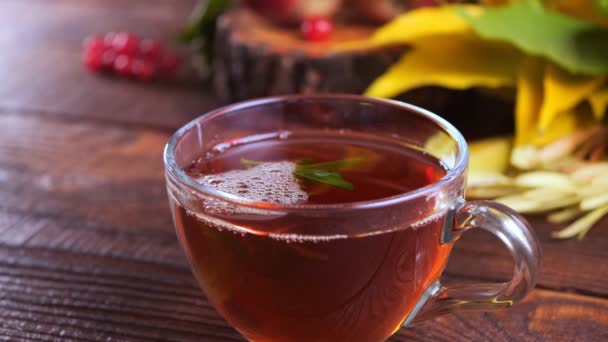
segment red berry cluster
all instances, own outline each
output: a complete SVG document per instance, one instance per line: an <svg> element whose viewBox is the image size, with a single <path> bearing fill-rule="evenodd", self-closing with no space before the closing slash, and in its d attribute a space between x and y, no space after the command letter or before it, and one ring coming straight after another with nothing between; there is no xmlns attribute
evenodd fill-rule
<svg viewBox="0 0 608 342"><path fill-rule="evenodd" d="M120 76L130 78L135 78L146 81L157 77L159 73L169 76L174 74L177 70L179 62L178 57L174 54L164 49L159 42L149 39L139 39L135 34L124 32L118 33L109 33L104 36L92 36L85 39L84 44L84 51L83 62L86 68L93 72L112 72Z"/></svg>

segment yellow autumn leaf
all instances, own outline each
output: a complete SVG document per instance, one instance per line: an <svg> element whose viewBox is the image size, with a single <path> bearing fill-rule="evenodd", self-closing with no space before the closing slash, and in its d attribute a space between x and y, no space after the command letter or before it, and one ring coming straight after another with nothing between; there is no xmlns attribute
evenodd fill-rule
<svg viewBox="0 0 608 342"><path fill-rule="evenodd" d="M544 95L538 124L538 128L541 132L545 131L560 113L571 110L581 103L603 84L605 77L599 77L575 75L552 63L548 63L545 69L544 82Z"/></svg>
<svg viewBox="0 0 608 342"><path fill-rule="evenodd" d="M537 124L543 96L543 75L546 63L543 59L535 57L526 57L522 62L517 73L517 91L515 111L516 135L515 141L517 146L530 144L536 135Z"/></svg>
<svg viewBox="0 0 608 342"><path fill-rule="evenodd" d="M408 12L398 17L376 31L372 39L373 43L382 45L409 44L417 45L417 43L430 38L434 39L436 36L460 34L465 35L474 36L475 34L466 20L455 11L454 6L440 6L438 7L425 7ZM478 6L471 5L464 6L467 10L478 11L483 10Z"/></svg>
<svg viewBox="0 0 608 342"><path fill-rule="evenodd" d="M399 94L417 87L433 85L456 89L465 89L477 86L492 88L514 86L515 78L518 63L522 56L520 52L511 46L500 42L486 41L477 38L458 34L433 37L435 38L418 41L415 48L407 53L383 75L376 79L366 92L367 96L386 97L393 97Z"/></svg>
<svg viewBox="0 0 608 342"><path fill-rule="evenodd" d="M583 108L578 108L558 114L549 126L548 125L544 131L537 131L530 141L530 143L536 146L542 146L552 142L560 138L573 133L578 130L589 127L597 123L588 107L581 107Z"/></svg>
<svg viewBox="0 0 608 342"><path fill-rule="evenodd" d="M546 87L543 89L544 81L544 72L547 68L547 62L541 59L533 57L528 57L521 64L518 74L517 87L516 112L516 146L529 145L542 146L576 130L592 124L594 120L585 108L574 108L557 113L553 116L551 121L541 130L539 128L539 122L541 118L542 106L546 101ZM561 96L568 97L567 93Z"/></svg>
<svg viewBox="0 0 608 342"><path fill-rule="evenodd" d="M374 34L370 39L364 40L357 40L337 43L332 49L336 52L354 51L377 48L384 46L392 46L413 45L422 40L433 39L437 36L456 34L462 34L471 36L475 36L475 32L471 29L469 24L456 12L455 6L447 5L442 6L430 7L424 7L409 11L376 30ZM477 5L459 5L459 8L465 8L471 12L482 11L481 7Z"/></svg>
<svg viewBox="0 0 608 342"><path fill-rule="evenodd" d="M599 90L589 96L589 101L592 108L594 117L598 120L602 120L607 113L608 109L608 87L603 89Z"/></svg>

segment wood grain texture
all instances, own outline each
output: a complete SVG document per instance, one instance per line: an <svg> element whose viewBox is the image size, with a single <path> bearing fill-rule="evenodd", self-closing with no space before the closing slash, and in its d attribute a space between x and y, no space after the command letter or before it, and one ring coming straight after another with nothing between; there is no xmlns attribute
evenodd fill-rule
<svg viewBox="0 0 608 342"><path fill-rule="evenodd" d="M52 251L44 249L0 247L0 286L3 296L0 302L0 327L8 332L17 329L18 338L39 336L43 339L77 339L89 341L111 339L138 341L143 340L206 341L242 341L241 337L220 318L201 294L187 268L153 264L122 259L82 255L78 253ZM508 311L480 314L461 314L441 317L421 324L411 329L402 329L391 341L449 341L462 340L484 341L602 340L608 337L608 300L571 294L563 294L551 291L537 290L529 299Z"/></svg>
<svg viewBox="0 0 608 342"><path fill-rule="evenodd" d="M147 130L134 130L88 123L66 123L28 115L0 114L0 244L38 246L105 255L129 257L158 262L183 262L173 230L163 179L162 151L168 137L165 133Z"/></svg>
<svg viewBox="0 0 608 342"><path fill-rule="evenodd" d="M0 111L32 112L54 116L96 119L103 121L113 121L174 129L216 105L211 95L210 86L200 83L187 66L185 73L175 81L148 84L92 75L81 66L82 40L90 34L118 31L131 31L143 37L155 38L174 48L178 48L175 38L176 34L184 24L196 0L84 0L55 0L51 2L36 0L2 0L0 4L0 77ZM181 55L187 56L188 51L180 48Z"/></svg>

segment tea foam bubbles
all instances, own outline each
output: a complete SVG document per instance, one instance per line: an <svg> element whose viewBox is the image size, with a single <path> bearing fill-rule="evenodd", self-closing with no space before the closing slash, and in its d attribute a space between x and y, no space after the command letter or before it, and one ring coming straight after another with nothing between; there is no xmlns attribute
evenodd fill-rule
<svg viewBox="0 0 608 342"><path fill-rule="evenodd" d="M291 205L301 203L305 203L308 199L308 194L301 189L298 179L294 174L296 163L285 161L280 162L269 162L260 164L245 170L234 170L222 173L211 175L207 175L197 180L200 183L219 191L254 201L266 202L284 205Z"/></svg>

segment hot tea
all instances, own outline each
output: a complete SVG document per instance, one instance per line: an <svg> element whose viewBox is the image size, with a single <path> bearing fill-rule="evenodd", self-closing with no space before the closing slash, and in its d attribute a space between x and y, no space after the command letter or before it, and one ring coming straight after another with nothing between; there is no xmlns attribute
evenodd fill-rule
<svg viewBox="0 0 608 342"><path fill-rule="evenodd" d="M400 222L398 215L377 216L367 221L360 216L342 217L286 213L265 210L272 204L302 208L354 204L394 197L434 183L446 174L446 169L438 160L417 148L370 135L328 134L321 131L294 132L287 134L254 136L218 144L212 151L201 151L201 155L185 172L203 186L260 203L257 207L244 209L213 198L184 203L171 196L172 209L178 232L197 278L209 299L225 318L251 341L382 341L399 329L424 291L443 272L452 244L439 244L445 213L434 213L434 201L402 208L420 215L418 222Z"/></svg>

